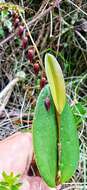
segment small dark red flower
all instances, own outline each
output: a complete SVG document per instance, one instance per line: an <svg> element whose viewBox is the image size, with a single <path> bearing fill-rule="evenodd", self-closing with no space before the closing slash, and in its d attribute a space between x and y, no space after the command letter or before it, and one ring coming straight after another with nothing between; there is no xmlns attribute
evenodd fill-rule
<svg viewBox="0 0 87 190"><path fill-rule="evenodd" d="M51 110L50 109L50 98L48 97L46 97L44 104L46 108L47 111Z"/></svg>
<svg viewBox="0 0 87 190"><path fill-rule="evenodd" d="M16 18L14 22L14 26L15 28L19 26L19 22L20 22L19 18Z"/></svg>
<svg viewBox="0 0 87 190"><path fill-rule="evenodd" d="M28 42L28 37L26 35L24 38L23 36L22 43L22 47L24 50L27 46Z"/></svg>
<svg viewBox="0 0 87 190"><path fill-rule="evenodd" d="M28 51L28 58L30 61L31 63L33 61L34 55L35 53L33 48L29 48Z"/></svg>
<svg viewBox="0 0 87 190"><path fill-rule="evenodd" d="M22 37L24 30L24 26L20 25L18 28L18 36L21 37Z"/></svg>
<svg viewBox="0 0 87 190"><path fill-rule="evenodd" d="M46 78L44 77L42 77L40 83L40 88L42 89L46 84Z"/></svg>
<svg viewBox="0 0 87 190"><path fill-rule="evenodd" d="M34 69L34 73L37 75L39 72L39 68L40 68L38 63L35 63L33 67Z"/></svg>

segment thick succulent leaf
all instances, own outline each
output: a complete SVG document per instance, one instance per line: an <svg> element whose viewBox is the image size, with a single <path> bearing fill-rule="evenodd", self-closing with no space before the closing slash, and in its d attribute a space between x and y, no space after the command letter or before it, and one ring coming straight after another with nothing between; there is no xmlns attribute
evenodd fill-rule
<svg viewBox="0 0 87 190"><path fill-rule="evenodd" d="M56 59L54 56L48 53L47 53L45 57L45 67L46 73L50 88L51 92L54 102L56 108L59 114L61 114L61 113L63 110L65 103L66 96L65 89L65 85L63 75L61 68Z"/></svg>
<svg viewBox="0 0 87 190"><path fill-rule="evenodd" d="M70 107L68 104L69 103L66 103L63 111L61 115L60 126L60 136L61 152L61 156L59 168L61 172L61 182L63 183L69 180L73 175L78 165L79 155L79 142L78 138L77 131L75 124L74 118Z"/></svg>
<svg viewBox="0 0 87 190"><path fill-rule="evenodd" d="M39 169L40 174L48 185L52 187L55 187L55 181L57 173L57 130L55 114L55 110L54 105L50 91L49 87L47 84L44 89L43 88L38 98L37 102L33 124L33 140L35 157L38 169ZM49 98L50 102L50 107L48 110L46 107L45 102L46 98Z"/></svg>

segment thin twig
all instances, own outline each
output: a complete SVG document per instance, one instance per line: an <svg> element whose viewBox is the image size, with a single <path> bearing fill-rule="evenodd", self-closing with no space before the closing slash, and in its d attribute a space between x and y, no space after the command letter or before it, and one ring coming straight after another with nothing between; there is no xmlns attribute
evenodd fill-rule
<svg viewBox="0 0 87 190"><path fill-rule="evenodd" d="M6 96L9 90L10 91L12 89L19 80L18 76L17 78L13 79L2 91L0 94L0 100Z"/></svg>
<svg viewBox="0 0 87 190"><path fill-rule="evenodd" d="M66 0L75 7L76 7L78 11L80 10L83 14L87 16L87 13L84 11L77 5L70 0Z"/></svg>

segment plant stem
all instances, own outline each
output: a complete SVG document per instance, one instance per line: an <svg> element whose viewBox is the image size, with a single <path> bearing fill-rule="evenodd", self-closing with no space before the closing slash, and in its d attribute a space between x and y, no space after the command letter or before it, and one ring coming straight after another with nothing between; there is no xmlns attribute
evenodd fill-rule
<svg viewBox="0 0 87 190"><path fill-rule="evenodd" d="M58 186L58 184L60 184L61 173L60 168L61 154L61 149L60 136L60 125L61 119L61 115L56 111L57 127L58 127L58 171L56 181Z"/></svg>

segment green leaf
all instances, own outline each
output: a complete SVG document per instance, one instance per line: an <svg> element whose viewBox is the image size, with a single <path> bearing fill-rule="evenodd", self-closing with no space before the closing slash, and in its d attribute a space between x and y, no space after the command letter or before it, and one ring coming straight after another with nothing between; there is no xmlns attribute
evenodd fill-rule
<svg viewBox="0 0 87 190"><path fill-rule="evenodd" d="M61 151L61 155L60 159L59 168L61 172L61 182L63 183L67 181L73 176L76 169L78 165L79 155L79 142L78 138L77 131L74 119L74 117L71 110L71 109L67 102L61 115L60 124L60 139Z"/></svg>
<svg viewBox="0 0 87 190"><path fill-rule="evenodd" d="M42 89L38 98L36 106L34 119L33 124L33 140L35 157L38 168L40 172L40 174L43 178L44 180L49 186L54 187L56 186L56 182L57 168L57 131L56 121L55 114L55 110L54 105L50 91L48 85L46 85L44 89ZM51 109L47 110L45 104L46 98L49 98L50 102L50 108Z"/></svg>
<svg viewBox="0 0 87 190"><path fill-rule="evenodd" d="M8 190L8 187L1 185L0 186L0 190Z"/></svg>
<svg viewBox="0 0 87 190"><path fill-rule="evenodd" d="M19 179L20 175L16 175L16 177L13 172L9 173L11 174L9 175L5 173L7 172L3 171L2 176L3 176L3 180L0 181L0 189L3 190L4 189L5 190L9 190L7 189L12 190L19 190L20 185L21 187L21 182L20 184Z"/></svg>
<svg viewBox="0 0 87 190"><path fill-rule="evenodd" d="M17 184L19 185L13 185L11 188L11 190L19 190L21 186L21 184Z"/></svg>
<svg viewBox="0 0 87 190"><path fill-rule="evenodd" d="M63 74L61 68L56 59L54 56L48 53L45 56L45 68L47 77L51 92L54 102L56 108L59 114L61 114L61 113L63 110L65 103L66 98L65 87L64 79Z"/></svg>

